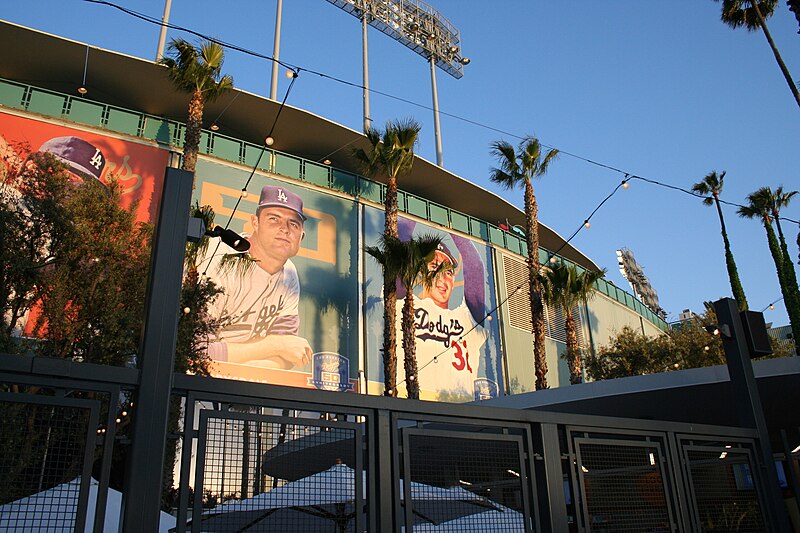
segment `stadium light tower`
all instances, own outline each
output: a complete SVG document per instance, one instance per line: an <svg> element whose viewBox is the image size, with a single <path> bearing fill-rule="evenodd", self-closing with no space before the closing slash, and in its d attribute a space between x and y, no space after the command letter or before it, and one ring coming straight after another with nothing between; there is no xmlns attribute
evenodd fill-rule
<svg viewBox="0 0 800 533"><path fill-rule="evenodd" d="M430 63L437 165L443 166L443 161L435 68L438 67L457 79L463 77L463 67L471 61L467 58L462 56L459 31L437 11L427 4L418 0L327 0L362 21L364 96L364 126L366 131L371 125L369 102L367 25L372 26L401 43L426 59Z"/></svg>

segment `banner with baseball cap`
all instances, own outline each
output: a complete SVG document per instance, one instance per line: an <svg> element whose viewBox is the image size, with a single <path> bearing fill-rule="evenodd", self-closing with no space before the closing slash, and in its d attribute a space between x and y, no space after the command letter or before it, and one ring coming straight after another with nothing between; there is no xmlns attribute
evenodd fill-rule
<svg viewBox="0 0 800 533"><path fill-rule="evenodd" d="M4 173L9 165L25 161L30 153L35 151L48 152L64 163L76 179L97 180L106 184L112 175L120 185L122 207L129 208L138 202L136 212L138 221L154 222L162 187L163 179L169 155L167 151L156 147L111 137L90 131L86 131L0 112L0 173Z"/></svg>
<svg viewBox="0 0 800 533"><path fill-rule="evenodd" d="M403 240L422 235L437 235L443 239L431 262L431 269L445 262L449 267L441 271L429 289L418 287L414 295L416 355L421 399L456 402L486 399L504 394L497 320L486 317L497 305L491 252L487 246L457 234L452 234L401 216L398 221L399 237ZM383 274L380 265L368 256L364 263L365 281L365 315L368 391L373 394L381 394L384 386L383 365L381 357L383 342ZM381 209L364 207L364 237L367 246L377 245L384 228L384 215ZM399 396L405 396L405 380L400 312L405 292L399 285L397 323L397 379Z"/></svg>
<svg viewBox="0 0 800 533"><path fill-rule="evenodd" d="M249 171L200 159L197 164L195 198L200 205L211 205L215 213L214 223L228 227L246 237L250 243L249 251L239 254L213 238L198 269L225 291L213 303L212 314L219 321L219 328L208 344L208 353L213 362L212 375L233 379L346 392L358 390L359 319L357 266L358 244L357 206L355 202L256 173L248 183ZM246 183L246 196L239 198Z"/></svg>

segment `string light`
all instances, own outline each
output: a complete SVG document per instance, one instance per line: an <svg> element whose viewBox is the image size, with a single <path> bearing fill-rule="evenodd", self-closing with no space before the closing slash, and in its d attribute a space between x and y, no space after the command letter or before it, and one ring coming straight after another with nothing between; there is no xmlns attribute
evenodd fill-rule
<svg viewBox="0 0 800 533"><path fill-rule="evenodd" d="M775 304L782 300L783 300L783 295L770 303L761 310L762 313L768 309L773 310L775 309Z"/></svg>

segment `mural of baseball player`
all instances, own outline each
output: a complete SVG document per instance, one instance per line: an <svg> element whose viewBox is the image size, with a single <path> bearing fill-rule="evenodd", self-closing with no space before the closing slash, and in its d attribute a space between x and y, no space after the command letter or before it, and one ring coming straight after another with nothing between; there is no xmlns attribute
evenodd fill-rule
<svg viewBox="0 0 800 533"><path fill-rule="evenodd" d="M262 189L255 214L251 215L252 234L247 237L251 245L248 254L255 262L244 272L222 259L234 252L224 245L200 267L223 292L212 304L211 314L220 319L221 326L208 348L209 356L214 360L285 370L305 366L313 353L307 340L299 336L300 320L298 313L300 286L297 271L291 260L297 254L305 234L304 229L305 217L302 199L296 194L281 186L266 185Z"/></svg>
<svg viewBox="0 0 800 533"><path fill-rule="evenodd" d="M429 265L429 270L434 270L444 263L450 267L442 269L429 289L423 289L419 295L415 295L416 356L419 370L420 389L436 392L440 400L462 401L485 396L483 391L487 367L482 352L490 333L486 325L485 276L484 265L473 243L467 239L456 235L450 236L458 254L454 254L445 242L440 245ZM414 222L401 218L399 230L401 239L408 239L412 235ZM463 274L463 297L453 302L452 294L459 274ZM402 346L398 344L398 360L402 360L403 353ZM398 307L402 306L402 294L398 294Z"/></svg>

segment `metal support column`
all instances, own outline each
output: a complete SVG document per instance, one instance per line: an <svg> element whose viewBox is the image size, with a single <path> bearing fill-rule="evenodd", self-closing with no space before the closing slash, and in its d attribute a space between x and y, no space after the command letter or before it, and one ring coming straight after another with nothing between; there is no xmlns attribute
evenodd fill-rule
<svg viewBox="0 0 800 533"><path fill-rule="evenodd" d="M432 100L434 119L434 129L436 148L436 160L438 166L443 167L443 160L441 136L440 122L438 100L438 95L435 70L436 66L435 60L435 56L431 55L429 61L431 73L432 95Z"/></svg>
<svg viewBox="0 0 800 533"><path fill-rule="evenodd" d="M281 30L282 18L282 0L277 0L276 23L273 53L272 72L270 97L273 101L277 101L278 77L278 71L279 63Z"/></svg>
<svg viewBox="0 0 800 533"><path fill-rule="evenodd" d="M157 48L157 52L155 60L158 63L164 56L165 45L167 32L167 26L169 19L171 7L171 0L166 0L162 20Z"/></svg>
<svg viewBox="0 0 800 533"><path fill-rule="evenodd" d="M133 433L126 472L123 499L123 531L138 532L158 531L159 525L164 460L177 333L183 266L194 173L167 167L154 238L145 314L144 332L137 360L140 371L140 379L133 410Z"/></svg>
<svg viewBox="0 0 800 533"><path fill-rule="evenodd" d="M377 516L377 531L388 532L395 531L395 523L393 517L393 506L394 502L393 493L394 478L392 472L392 425L389 411L381 409L374 412L374 428L375 442L378 443L374 459L375 498L370 505L370 510L373 516Z"/></svg>
<svg viewBox="0 0 800 533"><path fill-rule="evenodd" d="M365 11L362 15L362 61L363 83L363 118L364 132L368 131L371 127L370 105L369 84L368 49L368 35L367 31L369 14Z"/></svg>
<svg viewBox="0 0 800 533"><path fill-rule="evenodd" d="M759 477L765 481L764 501L771 531L787 533L791 531L785 506L778 482L770 439L750 358L750 354L736 301L731 298L723 298L713 303L721 332L727 325L729 333L722 332L721 336L734 397L736 412L740 425L756 429L758 437L758 456L757 461L762 471Z"/></svg>
<svg viewBox="0 0 800 533"><path fill-rule="evenodd" d="M557 424L543 424L541 426L541 439L543 468L538 468L535 477L537 484L537 492L539 503L539 519L541 531L550 532L568 531L569 527L566 514L566 501L564 493L564 480L561 459L561 452ZM537 467L539 457L533 461Z"/></svg>

